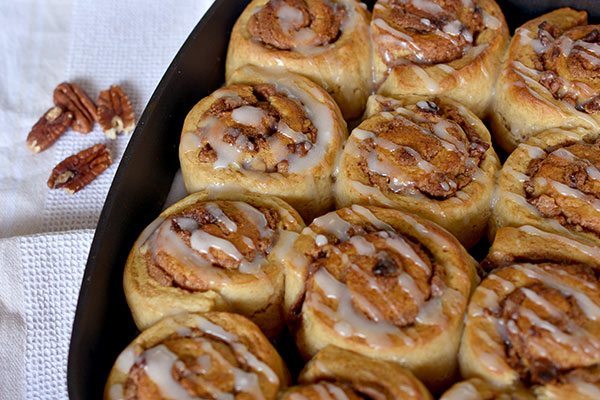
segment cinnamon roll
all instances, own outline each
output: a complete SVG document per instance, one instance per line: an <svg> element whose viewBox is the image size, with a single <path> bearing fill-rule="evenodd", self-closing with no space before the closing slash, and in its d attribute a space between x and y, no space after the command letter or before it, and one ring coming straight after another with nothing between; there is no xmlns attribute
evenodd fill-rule
<svg viewBox="0 0 600 400"><path fill-rule="evenodd" d="M366 119L353 131L340 158L334 191L337 206L342 207L354 204L370 204L406 210L437 223L455 235L465 246L470 247L480 239L491 214L491 201L495 174L499 167L499 161L491 145L489 133L481 121L463 106L453 101L432 97L410 96L397 100L380 96L371 96L368 101Z"/></svg>
<svg viewBox="0 0 600 400"><path fill-rule="evenodd" d="M503 15L497 4L492 0L380 0L375 4L371 26L373 46L373 59L374 77L380 94L394 96L411 94L428 95L442 94L463 104L481 118L485 113L492 95L493 87L504 51L508 42L508 29Z"/></svg>
<svg viewBox="0 0 600 400"><path fill-rule="evenodd" d="M504 389L495 388L490 384L478 378L472 378L455 384L440 397L440 400L536 400L536 396L531 392L524 388Z"/></svg>
<svg viewBox="0 0 600 400"><path fill-rule="evenodd" d="M499 388L511 388L523 385L533 390L540 399L598 399L600 391L600 248L587 246L559 235L545 232L529 226L518 228L501 228L483 265L491 272L474 292L469 305L465 328L459 353L461 371L464 377L479 377Z"/></svg>
<svg viewBox="0 0 600 400"><path fill-rule="evenodd" d="M280 396L278 400L312 400L335 399L360 400L365 399L394 400L398 399L409 400L428 400L433 399L424 386L412 373L395 363L372 359L351 351L345 350L332 346L328 346L319 352L310 360L301 373L299 379L300 385L289 388Z"/></svg>
<svg viewBox="0 0 600 400"><path fill-rule="evenodd" d="M506 161L499 175L497 191L493 201L493 215L490 225L492 232L498 227L507 226L533 225L545 230L578 237L582 240L590 240L600 244L600 140L598 134L583 136L565 130L553 129L541 133L532 138L526 143L519 145Z"/></svg>
<svg viewBox="0 0 600 400"><path fill-rule="evenodd" d="M349 119L359 117L364 107L367 97L371 91L371 72L369 30L370 14L362 2L355 0L254 0L246 8L234 26L230 39L226 63L226 76L230 77L235 70L246 64L268 67L284 68L309 78L327 90L339 105L344 116Z"/></svg>
<svg viewBox="0 0 600 400"><path fill-rule="evenodd" d="M186 188L190 193L205 189L243 189L267 195L277 196L287 201L308 219L326 211L333 205L332 176L335 160L347 135L346 126L336 104L324 90L310 80L292 73L268 71L248 66L231 75L227 86L216 91L199 102L189 113L184 123L179 152L183 178Z"/></svg>
<svg viewBox="0 0 600 400"><path fill-rule="evenodd" d="M375 359L395 362L410 370L429 387L434 389L450 382L456 370L456 356L468 298L477 280L474 261L454 237L433 223L397 210L355 205L318 217L296 240L284 261L286 272L285 307L300 350L306 356L314 355L328 344L357 352Z"/></svg>
<svg viewBox="0 0 600 400"><path fill-rule="evenodd" d="M512 151L519 143L544 130L556 127L572 130L579 128L599 131L600 124L600 25L588 25L586 12L565 8L561 8L527 22L517 29L511 43L497 84L492 113L492 127L497 141L505 150Z"/></svg>
<svg viewBox="0 0 600 400"><path fill-rule="evenodd" d="M229 311L243 314L255 322L270 336L274 336L283 325L282 307L284 284L284 276L278 253L285 250L294 233L300 231L304 225L299 215L286 203L274 197L268 198L251 194L221 195L216 198L203 191L189 196L167 209L151 224L144 230L130 252L124 271L124 288L128 303L137 326L142 330L164 317L186 311Z"/></svg>
<svg viewBox="0 0 600 400"><path fill-rule="evenodd" d="M105 400L142 399L237 399L276 400L278 392L288 384L289 376L282 359L256 325L240 315L217 312L204 313L180 314L165 319L141 333L118 357L109 376L104 395Z"/></svg>

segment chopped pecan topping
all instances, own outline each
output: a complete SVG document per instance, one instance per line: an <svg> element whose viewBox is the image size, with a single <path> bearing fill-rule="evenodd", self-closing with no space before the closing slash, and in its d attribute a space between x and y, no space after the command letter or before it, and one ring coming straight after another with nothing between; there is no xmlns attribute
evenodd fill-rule
<svg viewBox="0 0 600 400"><path fill-rule="evenodd" d="M48 185L51 189L64 188L72 194L82 189L90 183L112 164L111 154L104 144L97 144L65 159L54 168L48 180Z"/></svg>
<svg viewBox="0 0 600 400"><path fill-rule="evenodd" d="M131 103L122 88L118 85L113 85L107 90L101 91L97 100L97 119L105 134L108 138L115 139L118 133L129 133L134 129L135 121L134 113Z"/></svg>
<svg viewBox="0 0 600 400"><path fill-rule="evenodd" d="M599 114L600 112L600 95L598 95L587 101L583 103L577 105L576 108L579 111L585 112L589 114Z"/></svg>
<svg viewBox="0 0 600 400"><path fill-rule="evenodd" d="M27 138L27 145L33 152L37 153L43 151L51 146L69 127L73 121L73 113L63 111L60 107L55 106L49 109L36 123L32 128Z"/></svg>
<svg viewBox="0 0 600 400"><path fill-rule="evenodd" d="M92 130L94 122L96 118L97 109L94 103L80 86L74 83L70 83L64 82L57 86L54 92L53 97L55 105L67 110L73 114L74 120L72 127L75 131L83 133L88 133Z"/></svg>

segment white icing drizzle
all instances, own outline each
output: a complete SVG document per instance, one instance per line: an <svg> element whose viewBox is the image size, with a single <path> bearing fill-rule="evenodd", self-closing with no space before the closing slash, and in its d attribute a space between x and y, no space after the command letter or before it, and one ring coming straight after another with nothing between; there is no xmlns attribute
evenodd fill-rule
<svg viewBox="0 0 600 400"><path fill-rule="evenodd" d="M519 144L519 147L527 152L529 157L533 159L542 158L544 158L547 154L542 148L522 143L523 144Z"/></svg>
<svg viewBox="0 0 600 400"><path fill-rule="evenodd" d="M165 346L161 344L145 351L142 356L145 360L144 370L147 375L154 383L158 388L163 396L174 399L189 400L199 399L198 397L190 395L186 389L180 385L178 381L174 379L172 371L176 362L179 358Z"/></svg>
<svg viewBox="0 0 600 400"><path fill-rule="evenodd" d="M173 219L161 219L150 225L145 234L137 242L142 244L140 250L144 255L147 247L151 250L154 257L162 250L186 265L195 268L204 278L208 278L209 285L215 285L219 281L226 281L227 277L224 273L212 267L212 256L210 250L215 249L220 251L239 262L238 271L244 274L258 275L262 273L260 268L266 263L266 258L262 254L257 255L250 261L244 257L234 244L226 239L208 233L200 228L197 222L191 218L179 217L174 219L180 228L190 233L190 248L186 243L171 227ZM235 207L248 219L259 232L261 238L272 236L274 232L267 225L266 217L254 207L244 202L231 202ZM204 205L206 211L212 216L229 232L237 232L237 224L226 215L216 203L208 202ZM255 248L254 244L250 238L244 236L243 241L251 248ZM147 234L151 235L146 242L139 242Z"/></svg>
<svg viewBox="0 0 600 400"><path fill-rule="evenodd" d="M477 389L471 382L465 381L454 385L447 391L443 395L439 400L481 400L482 397Z"/></svg>
<svg viewBox="0 0 600 400"><path fill-rule="evenodd" d="M364 218L375 227L378 229L388 231L394 231L393 227L383 221L379 219L368 209L359 205L355 204L351 206L352 211L357 214Z"/></svg>
<svg viewBox="0 0 600 400"><path fill-rule="evenodd" d="M115 367L121 372L127 374L135 362L136 356L134 347L130 346L123 350L122 352L118 357L115 363Z"/></svg>
<svg viewBox="0 0 600 400"><path fill-rule="evenodd" d="M317 218L313 220L312 224L320 228L320 230L333 235L339 239L345 241L349 239L349 232L353 225L341 218L337 212L334 211Z"/></svg>
<svg viewBox="0 0 600 400"><path fill-rule="evenodd" d="M231 112L231 116L234 121L240 124L255 127L259 127L263 118L267 115L261 108L250 106L242 106L235 109Z"/></svg>
<svg viewBox="0 0 600 400"><path fill-rule="evenodd" d="M222 223L229 232L237 232L237 227L236 223L229 218L218 206L216 203L206 203L204 207L206 211L219 221L221 223Z"/></svg>
<svg viewBox="0 0 600 400"><path fill-rule="evenodd" d="M268 381L274 384L279 384L279 379L277 375L269 366L259 359L252 353L248 349L244 344L239 341L239 336L227 331L222 327L201 316L196 316L195 319L196 325L200 330L209 335L220 339L229 344L237 355L242 359L247 366L265 376Z"/></svg>
<svg viewBox="0 0 600 400"><path fill-rule="evenodd" d="M518 264L511 267L521 272L530 278L538 280L548 286L560 291L564 294L574 298L582 312L590 319L594 321L600 319L600 305L596 304L585 294L560 281L560 280L536 265L530 264Z"/></svg>
<svg viewBox="0 0 600 400"><path fill-rule="evenodd" d="M486 11L484 10L482 11L483 17L483 22L486 28L488 28L494 30L499 29L501 26L501 21Z"/></svg>
<svg viewBox="0 0 600 400"><path fill-rule="evenodd" d="M311 143L304 133L293 131L285 122L281 121L278 126L278 134L271 135L267 140L271 154L276 162L288 161L288 172L292 174L305 172L317 166L322 160L330 147L336 130L332 113L320 92L316 88L299 86L294 77L281 72L271 71L269 82L274 85L276 90L290 98L298 101L317 130L317 138L316 143ZM180 147L183 153L197 151L199 147L205 143L210 145L217 157L213 164L215 169L232 168L243 171L247 168L253 168L263 162L260 154L246 154L245 149L254 150L254 145L241 132L233 144L228 143L223 140L223 132L228 128L215 117L207 117L200 121L197 132L187 132L182 135ZM243 106L232 110L231 115L233 120L242 125L256 127L260 125L262 119L266 114L262 109L251 106ZM302 142L308 151L305 155L290 152L286 144L282 141L282 137L287 137L297 144ZM227 88L218 90L212 95L216 98L231 97L240 97Z"/></svg>
<svg viewBox="0 0 600 400"><path fill-rule="evenodd" d="M336 279L325 269L321 268L314 274L314 281L318 287L322 290L324 297L333 300L337 300L337 306L335 310L325 306L321 299L319 294L315 291L310 292L306 304L315 309L323 312L333 320L335 332L344 337L355 336L362 338L371 346L375 348L384 348L391 344L389 336L399 336L407 344L412 343L412 339L405 335L394 325L384 320L376 322L372 321L356 311L352 302L353 295L347 287Z"/></svg>

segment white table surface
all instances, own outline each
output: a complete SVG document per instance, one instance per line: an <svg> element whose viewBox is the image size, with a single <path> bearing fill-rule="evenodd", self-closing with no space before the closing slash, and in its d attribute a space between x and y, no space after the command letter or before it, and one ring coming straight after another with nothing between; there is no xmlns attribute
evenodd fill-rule
<svg viewBox="0 0 600 400"><path fill-rule="evenodd" d="M30 128L52 104L52 90L61 81L73 81L82 85L93 98L111 84L120 83L129 94L138 117L171 60L189 33L210 5L213 0L128 0L5 0L0 2L0 328L0 399L21 399L25 398L66 399L66 358L74 309L84 265L98 217L118 163L129 137L108 141L98 128L88 135L68 132L48 151L35 155L24 144ZM67 156L102 141L112 150L115 163L102 176L81 192L73 196L46 188L46 181L54 165Z"/></svg>

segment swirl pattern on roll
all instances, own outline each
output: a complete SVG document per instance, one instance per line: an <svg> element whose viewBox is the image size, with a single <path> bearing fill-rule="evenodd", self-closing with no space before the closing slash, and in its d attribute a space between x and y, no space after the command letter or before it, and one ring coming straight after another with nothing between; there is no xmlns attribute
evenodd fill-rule
<svg viewBox="0 0 600 400"><path fill-rule="evenodd" d="M437 383L448 378L453 372L454 355L446 358L446 354L458 345L457 336L461 330L462 314L475 277L472 261L460 244L450 235L433 224L399 211L354 205L316 218L295 243L293 252L287 257L286 304L298 331L297 337L301 350L306 354L313 354L324 345L331 344L374 357L398 362L412 371L422 380ZM441 340L446 344L437 353L425 358L421 352L439 346Z"/></svg>
<svg viewBox="0 0 600 400"><path fill-rule="evenodd" d="M305 400L338 399L356 400L365 399L392 400L398 399L409 400L430 400L431 396L421 382L411 373L397 364L365 357L357 353L332 346L328 346L315 355L306 365L299 376L299 385L291 387L280 395L280 400Z"/></svg>
<svg viewBox="0 0 600 400"><path fill-rule="evenodd" d="M600 130L600 25L588 25L586 12L566 8L562 8L541 16L526 23L515 31L497 86L492 122L501 146L510 151L517 145L543 130L558 127L571 130L579 128L587 130Z"/></svg>
<svg viewBox="0 0 600 400"><path fill-rule="evenodd" d="M397 100L374 95L368 102L366 119L353 131L345 147L339 165L335 188L337 206L346 206L353 203L370 204L402 209L416 213L437 223L449 230L468 246L474 244L481 236L489 215L494 175L500 165L491 146L489 134L481 121L464 107L454 102L437 98L412 96Z"/></svg>
<svg viewBox="0 0 600 400"><path fill-rule="evenodd" d="M444 94L463 103L480 116L484 113L491 94L491 87L499 66L501 55L508 37L508 30L500 9L494 1L484 0L453 0L449 1L427 0L379 0L374 7L371 26L374 49L374 67L376 83L382 93L388 95L423 94ZM477 90L477 94L467 92Z"/></svg>
<svg viewBox="0 0 600 400"><path fill-rule="evenodd" d="M270 71L250 66L246 66L231 77L231 84L216 91L199 102L189 113L183 128L179 151L185 185L189 192L213 188L237 188L283 198L298 209L302 215L310 217L330 206L332 202L331 181L335 159L346 135L345 123L336 104L322 88L302 76L282 71Z"/></svg>
<svg viewBox="0 0 600 400"><path fill-rule="evenodd" d="M253 37L265 44L281 50L289 50L299 47L314 47L327 45L337 40L341 32L341 26L346 14L345 8L341 4L325 2L318 0L272 0L251 16L248 26L248 30Z"/></svg>
<svg viewBox="0 0 600 400"><path fill-rule="evenodd" d="M477 378L470 379L458 382L440 396L440 400L535 400L536 398L532 392L522 387L503 389L496 388L487 382Z"/></svg>
<svg viewBox="0 0 600 400"><path fill-rule="evenodd" d="M507 160L499 176L497 194L494 207L494 223L498 226L517 226L521 224L531 224L543 229L561 233L570 236L577 236L600 244L600 140L591 137L581 140L567 131L554 129L541 133L526 143L520 144Z"/></svg>
<svg viewBox="0 0 600 400"><path fill-rule="evenodd" d="M141 334L121 353L115 363L106 387L105 398L110 400L133 399L196 399L200 398L223 399L276 399L278 390L287 384L288 377L284 364L275 350L255 325L239 315L223 313L185 314L164 320Z"/></svg>
<svg viewBox="0 0 600 400"><path fill-rule="evenodd" d="M164 317L184 310L195 311L228 310L247 315L270 334L276 333L282 324L282 317L279 310L283 299L283 275L276 253L287 245L286 234L298 231L303 227L300 216L288 205L279 199L268 199L257 196L243 194L215 199L202 191L190 196L168 209L142 233L131 253L125 269L124 285L128 301L138 326L144 328Z"/></svg>
<svg viewBox="0 0 600 400"><path fill-rule="evenodd" d="M321 86L336 100L344 116L350 120L360 116L372 85L369 37L369 28L370 14L365 4L356 0L252 0L234 25L230 40L226 64L226 74L227 80L236 70L245 65L253 65L278 69L284 68L289 71L305 76ZM340 74L342 68L344 73Z"/></svg>
<svg viewBox="0 0 600 400"><path fill-rule="evenodd" d="M499 232L485 264L493 270L475 291L469 305L465 330L459 354L462 374L468 377L477 376L491 382L494 386L508 388L522 384L550 398L549 393L571 390L575 398L596 398L600 391L600 280L598 272L598 258L591 257L590 251L599 254L599 249L573 246L574 242L558 235L543 232L531 227L517 228L505 228ZM563 243L562 254L552 251L553 243Z"/></svg>

